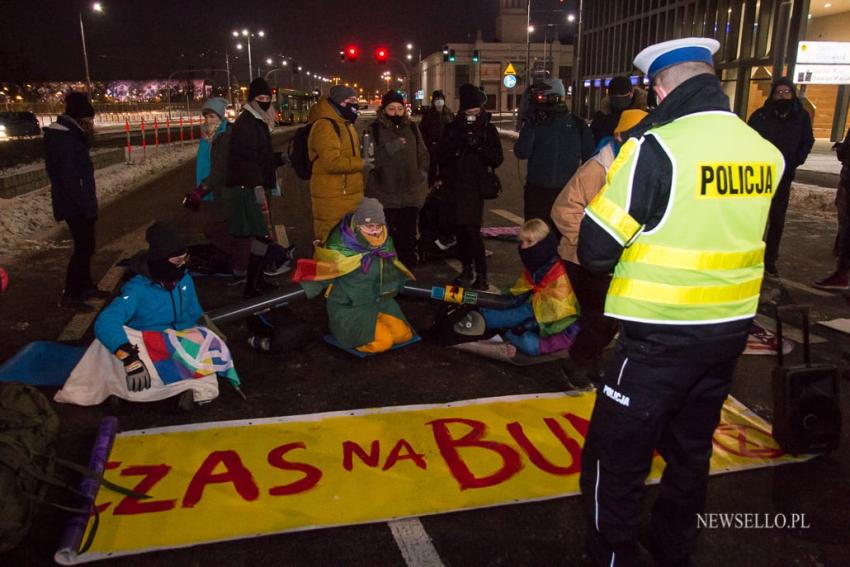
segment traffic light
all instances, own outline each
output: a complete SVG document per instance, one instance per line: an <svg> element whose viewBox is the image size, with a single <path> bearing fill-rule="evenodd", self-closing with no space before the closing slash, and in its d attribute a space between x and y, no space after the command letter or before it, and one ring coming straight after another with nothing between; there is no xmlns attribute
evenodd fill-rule
<svg viewBox="0 0 850 567"><path fill-rule="evenodd" d="M345 48L345 59L350 62L356 62L358 58L359 54L359 48L355 45L350 45Z"/></svg>
<svg viewBox="0 0 850 567"><path fill-rule="evenodd" d="M345 50L340 50L339 53L341 61L346 61L346 54Z"/></svg>
<svg viewBox="0 0 850 567"><path fill-rule="evenodd" d="M455 50L450 48L448 56L448 61L452 63L456 62L456 57Z"/></svg>
<svg viewBox="0 0 850 567"><path fill-rule="evenodd" d="M389 56L388 48L380 47L375 50L375 59L379 64L383 64L387 63Z"/></svg>
<svg viewBox="0 0 850 567"><path fill-rule="evenodd" d="M449 59L449 49L447 45L444 45L442 49L443 57L443 61L448 63Z"/></svg>
<svg viewBox="0 0 850 567"><path fill-rule="evenodd" d="M474 49L472 53L472 63L479 63L480 59L480 53L478 49Z"/></svg>

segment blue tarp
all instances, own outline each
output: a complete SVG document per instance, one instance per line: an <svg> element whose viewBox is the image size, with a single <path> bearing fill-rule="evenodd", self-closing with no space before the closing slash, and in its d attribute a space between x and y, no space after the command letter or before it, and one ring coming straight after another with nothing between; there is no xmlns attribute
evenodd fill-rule
<svg viewBox="0 0 850 567"><path fill-rule="evenodd" d="M36 386L59 386L64 384L73 369L81 359L86 350L84 346L72 346L60 343L47 341L38 341L29 344L0 366L0 381L6 382L17 381Z"/></svg>

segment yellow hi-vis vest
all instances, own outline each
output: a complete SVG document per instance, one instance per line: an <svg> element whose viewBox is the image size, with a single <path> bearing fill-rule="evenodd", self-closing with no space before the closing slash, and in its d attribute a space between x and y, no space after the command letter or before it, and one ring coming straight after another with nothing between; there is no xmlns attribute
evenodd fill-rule
<svg viewBox="0 0 850 567"><path fill-rule="evenodd" d="M756 313L763 275L764 231L771 200L784 170L784 160L779 150L730 112L710 111L685 116L648 132L645 138L654 136L672 163L672 183L668 205L661 221L648 231L629 215L635 170L643 140L632 139L624 145L608 173L606 185L585 211L591 218L624 246L606 299L605 313L617 319L658 324L706 324L746 319Z"/></svg>

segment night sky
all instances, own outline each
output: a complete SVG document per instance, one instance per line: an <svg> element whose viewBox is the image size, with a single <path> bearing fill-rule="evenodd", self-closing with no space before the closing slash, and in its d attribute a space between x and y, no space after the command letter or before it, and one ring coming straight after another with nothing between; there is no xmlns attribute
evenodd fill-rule
<svg viewBox="0 0 850 567"><path fill-rule="evenodd" d="M326 75L335 75L376 88L383 68L372 61L372 52L379 44L389 48L392 55L404 60L404 44L412 41L416 57L421 46L423 56L438 50L443 43L471 41L480 27L486 40L493 39L499 0L340 1L336 0L287 1L283 0L103 0L104 14L91 13L91 3L74 0L0 0L0 81L82 80L84 76L78 14L83 9L92 80L164 78L174 71L187 68L224 67L224 49L229 46L232 54L236 51L232 30L246 28L266 31L266 37L252 42L253 65L278 52L292 57L307 70ZM544 12L564 6L557 0L535 0L533 19L553 19L557 16ZM360 60L354 65L341 63L337 52L349 42L361 46ZM247 55L236 53L240 60L231 60L231 68L242 82L247 78ZM398 65L391 67L394 73L402 74Z"/></svg>

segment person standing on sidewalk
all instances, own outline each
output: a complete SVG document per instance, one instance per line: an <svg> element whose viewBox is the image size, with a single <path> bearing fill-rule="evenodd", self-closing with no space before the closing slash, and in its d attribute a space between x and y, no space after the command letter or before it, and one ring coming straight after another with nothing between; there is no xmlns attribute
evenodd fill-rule
<svg viewBox="0 0 850 567"><path fill-rule="evenodd" d="M570 350L570 356L562 361L561 371L573 390L588 390L599 380L602 368L601 354L617 333L617 321L603 315L605 300L611 280L611 273L587 271L580 263L577 254L579 230L586 208L605 185L607 173L615 159L623 142L625 133L637 124L647 115L646 111L629 109L622 112L612 138L602 138L609 140L594 156L582 165L555 200L551 214L552 220L562 235L558 250L580 306L579 331Z"/></svg>
<svg viewBox="0 0 850 567"><path fill-rule="evenodd" d="M594 114L590 127L594 138L594 142L597 146L604 138L612 136L615 128L619 121L622 112L628 109L647 111L648 94L645 90L632 85L629 77L620 75L612 78L607 85L607 96L602 99L599 110Z"/></svg>
<svg viewBox="0 0 850 567"><path fill-rule="evenodd" d="M226 183L231 192L229 222L229 233L238 239L238 244L243 253L236 256L245 258L244 250L248 251L247 275L244 291L245 297L254 297L265 291L278 287L274 283L265 281L263 274L266 253L270 242L272 229L266 218L269 192L277 187L276 170L282 163L281 154L273 149L271 138L271 128L275 125L268 111L271 104L271 90L265 79L258 77L249 85L248 102L232 127L230 135L230 144Z"/></svg>
<svg viewBox="0 0 850 567"><path fill-rule="evenodd" d="M438 177L438 146L444 130L454 120L454 113L446 106L444 93L438 89L432 92L431 107L424 113L420 125L421 133L427 147L430 157L428 177L428 183L429 187L433 186Z"/></svg>
<svg viewBox="0 0 850 567"><path fill-rule="evenodd" d="M804 163L814 144L814 139L810 117L798 99L794 85L789 78L780 77L773 84L770 96L763 106L750 116L748 124L781 151L785 160L785 172L777 188L771 205L767 231L765 239L766 245L764 262L766 275L778 277L777 263L786 214L789 202L791 185L797 168Z"/></svg>
<svg viewBox="0 0 850 567"><path fill-rule="evenodd" d="M645 483L656 449L667 462L651 516L650 545L658 565L688 565L698 536L697 514L704 510L713 435L731 385L736 364L745 346L758 304L763 276L764 230L771 201L785 165L781 153L729 110L729 100L714 72L713 57L721 44L711 38L684 38L649 46L635 57L634 65L649 76L659 100L650 129L625 143L608 171L607 182L588 207L579 232L578 259L586 270L614 274L605 302L605 314L621 322L617 350L598 389L582 456L580 485L592 526L589 552L598 565L621 567L637 565L640 552L637 535ZM749 191L729 191L733 185Z"/></svg>
<svg viewBox="0 0 850 567"><path fill-rule="evenodd" d="M513 152L518 159L528 160L526 182L524 190L524 219L540 218L547 222L551 228L555 228L550 215L553 203L568 181L572 178L576 171L593 153L594 143L591 132L583 121L568 110L565 104L565 87L560 79L552 79L532 85L531 102L526 121L520 131Z"/></svg>
<svg viewBox="0 0 850 567"><path fill-rule="evenodd" d="M427 195L427 175L429 159L428 151L417 126L407 115L402 95L392 89L384 94L376 119L369 127L374 145L375 167L367 176L365 195L379 200L383 206L387 225L400 261L410 269L417 265L417 240L416 236L418 215Z"/></svg>
<svg viewBox="0 0 850 567"><path fill-rule="evenodd" d="M842 142L834 144L833 148L836 152L836 157L842 163L835 201L838 218L838 229L834 246L834 255L838 257L835 271L825 278L817 281L812 284L816 288L828 290L850 290L850 235L848 231L850 227L850 129Z"/></svg>
<svg viewBox="0 0 850 567"><path fill-rule="evenodd" d="M487 97L479 88L471 84L464 84L459 88L460 108L454 121L446 129L439 145L440 175L445 185L446 198L441 204L440 215L451 224L457 238L458 256L462 263L462 273L454 280L455 284L483 291L489 288L484 244L480 232L483 220L484 200L481 191L482 185L494 182L495 170L503 161L503 154L498 131L490 121L490 115L483 107Z"/></svg>
<svg viewBox="0 0 850 567"><path fill-rule="evenodd" d="M51 194L54 217L57 221L65 221L70 229L73 242L73 252L68 265L64 289L59 305L81 312L91 312L94 308L87 304L86 300L107 298L111 294L96 287L91 274L91 259L95 250L95 226L98 214L98 208L93 164L90 157L90 144L94 129L93 122L95 111L84 93L70 92L65 97L65 113L59 116L56 122L44 128L45 165L51 185Z"/></svg>

